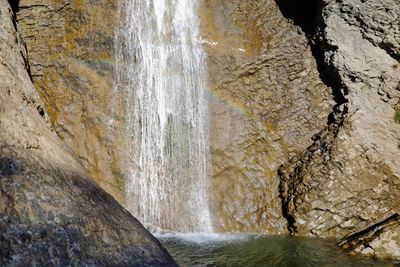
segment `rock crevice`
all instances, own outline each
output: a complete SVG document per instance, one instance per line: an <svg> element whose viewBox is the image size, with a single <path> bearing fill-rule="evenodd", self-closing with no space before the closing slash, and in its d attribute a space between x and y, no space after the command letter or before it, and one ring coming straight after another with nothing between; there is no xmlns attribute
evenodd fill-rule
<svg viewBox="0 0 400 267"><path fill-rule="evenodd" d="M295 21L300 15L292 16L293 1L281 1L280 7L288 10L282 11L306 30L316 58L321 76L326 83L331 86L336 104L329 118L327 128L313 137L314 143L299 155L293 158L279 168L280 182L280 195L290 230L293 234L332 237L343 237L359 232L394 213L398 213L400 192L399 182L400 170L395 155L399 153L400 126L393 119L400 95L397 89L400 78L398 74L399 63L392 56L399 44L396 35L397 27L387 27L387 17L380 12L387 7L391 9L390 17L396 19L400 16L399 3L390 0L380 1L360 1L356 0L343 2L327 1L318 1L315 16L305 27L302 21ZM364 245L374 248L374 256L399 258L395 251L400 249L400 237L393 231L384 232L385 237ZM391 43L391 52L380 48L380 39ZM357 18L363 17L362 26ZM368 255L368 250L358 251ZM388 247L384 240L392 244ZM388 39L382 35L394 37ZM353 245L353 252L358 250ZM394 224L393 229L399 226Z"/></svg>

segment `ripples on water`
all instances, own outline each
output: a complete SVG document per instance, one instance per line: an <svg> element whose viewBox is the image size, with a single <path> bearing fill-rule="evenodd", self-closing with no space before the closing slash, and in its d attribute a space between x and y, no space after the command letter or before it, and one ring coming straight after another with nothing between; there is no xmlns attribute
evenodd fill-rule
<svg viewBox="0 0 400 267"><path fill-rule="evenodd" d="M351 256L343 253L332 243L324 240L307 238L279 237L275 236L238 235L202 234L166 234L157 236L161 242L178 263L182 267L188 266L192 267L201 266L227 266L256 267L266 266L293 267L339 267L394 266L393 263L376 261L368 258Z"/></svg>

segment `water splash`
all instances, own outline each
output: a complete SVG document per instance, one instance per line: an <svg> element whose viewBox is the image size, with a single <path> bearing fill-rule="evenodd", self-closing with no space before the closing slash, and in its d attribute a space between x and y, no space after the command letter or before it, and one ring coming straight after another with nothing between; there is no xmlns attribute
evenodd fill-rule
<svg viewBox="0 0 400 267"><path fill-rule="evenodd" d="M206 233L202 232L182 233L177 233L171 232L169 233L164 233L155 235L158 239L163 240L171 239L180 240L180 242L191 243L200 245L202 244L204 245L220 243L230 243L241 242L245 241L251 237L258 236L256 235L251 235L247 233Z"/></svg>
<svg viewBox="0 0 400 267"><path fill-rule="evenodd" d="M196 231L212 232L207 201L207 183L209 159L207 73L205 53L198 39L199 24L196 12L198 0L120 0L118 8L120 17L116 35L116 90L124 93L127 125L132 141L128 152L130 159L130 171L126 187L126 195L129 210L152 231L167 230L186 232Z"/></svg>

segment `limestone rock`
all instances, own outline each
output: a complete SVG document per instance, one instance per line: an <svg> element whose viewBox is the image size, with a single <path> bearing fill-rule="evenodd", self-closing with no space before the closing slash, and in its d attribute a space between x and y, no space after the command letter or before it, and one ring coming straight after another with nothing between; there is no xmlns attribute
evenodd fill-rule
<svg viewBox="0 0 400 267"><path fill-rule="evenodd" d="M400 194L400 166L397 161L400 141L400 125L393 120L395 112L400 110L399 69L399 4L397 0L350 0L346 1L314 0L302 2L291 0L203 0L200 6L203 42L209 55L211 126L212 177L210 187L210 201L216 230L285 233L286 224L281 215L286 218L290 231L296 234L343 238L362 231L399 212ZM124 148L129 140L125 140L123 100L113 89L113 43L116 0L81 1L37 0L21 0L18 15L19 29L27 43L33 80L40 94L40 100L35 94L24 92L33 111L42 113L69 147L78 154L85 168L95 180L122 203L124 203ZM390 224L382 235L375 235L373 245L362 253L372 252L377 257L386 257L390 251L382 244L397 244L397 226ZM38 147L40 139L28 133L19 143L29 147ZM14 133L19 139L23 135Z"/></svg>
<svg viewBox="0 0 400 267"><path fill-rule="evenodd" d="M211 100L211 126L212 178L210 186L210 201L214 215L215 229L223 231L251 231L277 233L286 232L277 190L279 183L277 168L291 156L303 150L312 143L311 136L324 127L331 107L332 98L328 87L320 80L316 64L305 36L298 27L293 26L283 17L274 1L235 1L207 0L201 2L202 40L209 53L209 64ZM113 90L113 40L116 15L116 0L89 1L21 0L18 15L19 29L27 44L34 83L50 115L50 120L56 132L78 156L94 180L124 205L124 190L126 171L130 166L124 162L124 149L127 145L129 135L124 132L124 114L122 94Z"/></svg>
<svg viewBox="0 0 400 267"><path fill-rule="evenodd" d="M360 231L400 211L400 166L398 162L400 126L394 119L395 110L400 97L398 87L400 80L399 70L400 65L394 57L398 41L391 39L393 49L389 51L386 45L382 48L378 39L382 37L375 29L380 27L390 35L399 28L386 27L389 15L392 20L397 20L400 14L398 1L355 1L345 3L334 1L321 1L316 18L317 24L314 31L309 32L321 59L320 63L325 70L326 80L332 85L337 103L330 117L330 126L313 137L314 142L301 156L295 157L280 168L281 183L280 189L284 212L292 232L297 234L330 237L344 237ZM355 16L367 19L371 25L352 19ZM382 257L387 254L380 254L380 250L375 243L375 257ZM380 12L389 6L392 11L385 16ZM371 8L378 10L371 19ZM397 242L396 235L392 235L393 242ZM284 8L291 9L287 4ZM347 10L353 5L352 11Z"/></svg>
<svg viewBox="0 0 400 267"><path fill-rule="evenodd" d="M0 0L0 185L0 266L24 266L33 265L44 266L63 265L86 266L90 265L103 266L176 266L173 260L156 239L131 215L118 204L114 199L91 180L71 152L51 129L46 112L28 74L25 48L21 38L16 32L12 11L7 0Z"/></svg>
<svg viewBox="0 0 400 267"><path fill-rule="evenodd" d="M353 0L351 1L344 1L338 4L341 16L349 25L357 27L364 38L368 40L373 44L385 50L391 56L398 60L400 59L400 6L397 0L374 1L372 0L363 1L359 0Z"/></svg>
<svg viewBox="0 0 400 267"><path fill-rule="evenodd" d="M55 131L62 139L78 156L80 161L93 179L108 192L112 194L120 203L124 204L124 168L123 153L126 143L123 124L124 120L121 95L114 91L114 32L116 17L116 8L117 2L113 0L88 1L71 0L20 0L17 15L19 32L27 45L33 82L44 104L44 109L48 112L50 121Z"/></svg>
<svg viewBox="0 0 400 267"><path fill-rule="evenodd" d="M348 252L359 253L364 255L390 259L393 258L400 258L400 217L398 214L394 214L383 221L369 227L360 232L358 232L347 237L341 242L340 241L339 246Z"/></svg>
<svg viewBox="0 0 400 267"><path fill-rule="evenodd" d="M201 8L201 19L203 26L202 40L206 45L209 58L209 66L211 101L211 118L210 127L212 158L211 205L216 229L223 231L233 231L286 233L285 223L282 219L281 208L278 192L279 179L277 173L278 167L290 157L299 153L313 143L311 137L326 126L328 116L333 101L330 90L320 79L316 63L304 33L285 19L274 1L268 0L250 0L246 1L234 0L205 0Z"/></svg>

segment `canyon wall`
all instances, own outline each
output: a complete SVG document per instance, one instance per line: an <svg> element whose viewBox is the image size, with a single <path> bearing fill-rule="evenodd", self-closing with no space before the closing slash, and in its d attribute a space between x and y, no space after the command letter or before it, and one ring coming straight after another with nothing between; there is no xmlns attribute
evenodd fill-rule
<svg viewBox="0 0 400 267"><path fill-rule="evenodd" d="M220 231L239 231L281 233L286 232L286 224L281 213L281 205L277 189L279 185L277 169L286 159L312 144L311 136L324 127L333 102L329 89L319 78L316 64L304 33L297 27L291 24L283 17L274 1L204 1L200 8L202 23L202 40L208 49L210 82L212 177L210 185L211 208L213 213L215 228ZM124 205L124 179L128 166L123 162L125 145L123 119L124 114L122 94L113 90L113 31L116 18L116 1L47 1L21 0L18 14L19 29L28 46L32 77L49 113L50 120L56 132L79 156L84 166L101 186Z"/></svg>
<svg viewBox="0 0 400 267"><path fill-rule="evenodd" d="M53 128L61 138L79 157L80 161L93 179L116 198L120 203L124 203L123 158L123 152L126 146L123 121L122 100L120 94L114 94L113 88L114 64L114 33L117 11L115 0L88 1L50 0L20 0L17 14L18 28L20 33L28 48L31 75L36 88L43 102Z"/></svg>
<svg viewBox="0 0 400 267"><path fill-rule="evenodd" d="M115 200L90 179L75 155L60 139L51 128L43 103L30 79L26 49L23 41L17 32L14 13L7 0L0 0L0 220L0 266L64 266L68 265L81 266L132 266L132 262L140 266L176 266L173 260L156 239L130 214Z"/></svg>
<svg viewBox="0 0 400 267"><path fill-rule="evenodd" d="M400 228L398 216L400 207L400 165L398 161L400 128L397 118L399 109L400 85L399 43L400 7L398 1L348 1L344 2L326 1L315 2L313 6L304 7L314 11L313 20L309 21L295 15L299 10L291 0L279 2L286 15L308 32L320 64L322 74L334 90L336 104L330 117L328 127L313 137L314 143L301 154L293 158L279 169L281 180L280 189L285 216L289 223L289 229L292 233L303 235L346 237L342 245L348 250L354 249L365 254L381 257L399 257L400 245Z"/></svg>
<svg viewBox="0 0 400 267"><path fill-rule="evenodd" d="M204 40L209 56L211 119L210 128L212 159L211 198L212 212L216 229L223 231L234 231L282 233L286 232L286 223L282 220L281 203L278 194L279 179L277 172L280 165L292 156L307 148L312 142L311 137L325 126L333 102L330 90L320 79L316 63L305 35L300 28L295 26L283 17L275 1L250 1L205 0L201 10L203 24Z"/></svg>
<svg viewBox="0 0 400 267"><path fill-rule="evenodd" d="M209 55L211 122L211 156L210 205L216 230L279 233L289 232L299 235L343 238L342 247L378 257L400 257L395 252L400 250L398 213L400 196L398 155L400 124L396 123L395 116L400 110L399 102L399 3L395 0L353 0L345 2L314 0L299 4L294 0L232 0L204 0L200 6L203 33L201 39ZM19 30L27 44L32 78L43 105L35 106L47 119L55 131L79 158L91 177L123 204L126 164L123 160L125 147L128 141L124 129L124 112L122 95L113 90L113 42L116 17L116 0L90 0L21 0L18 13Z"/></svg>

